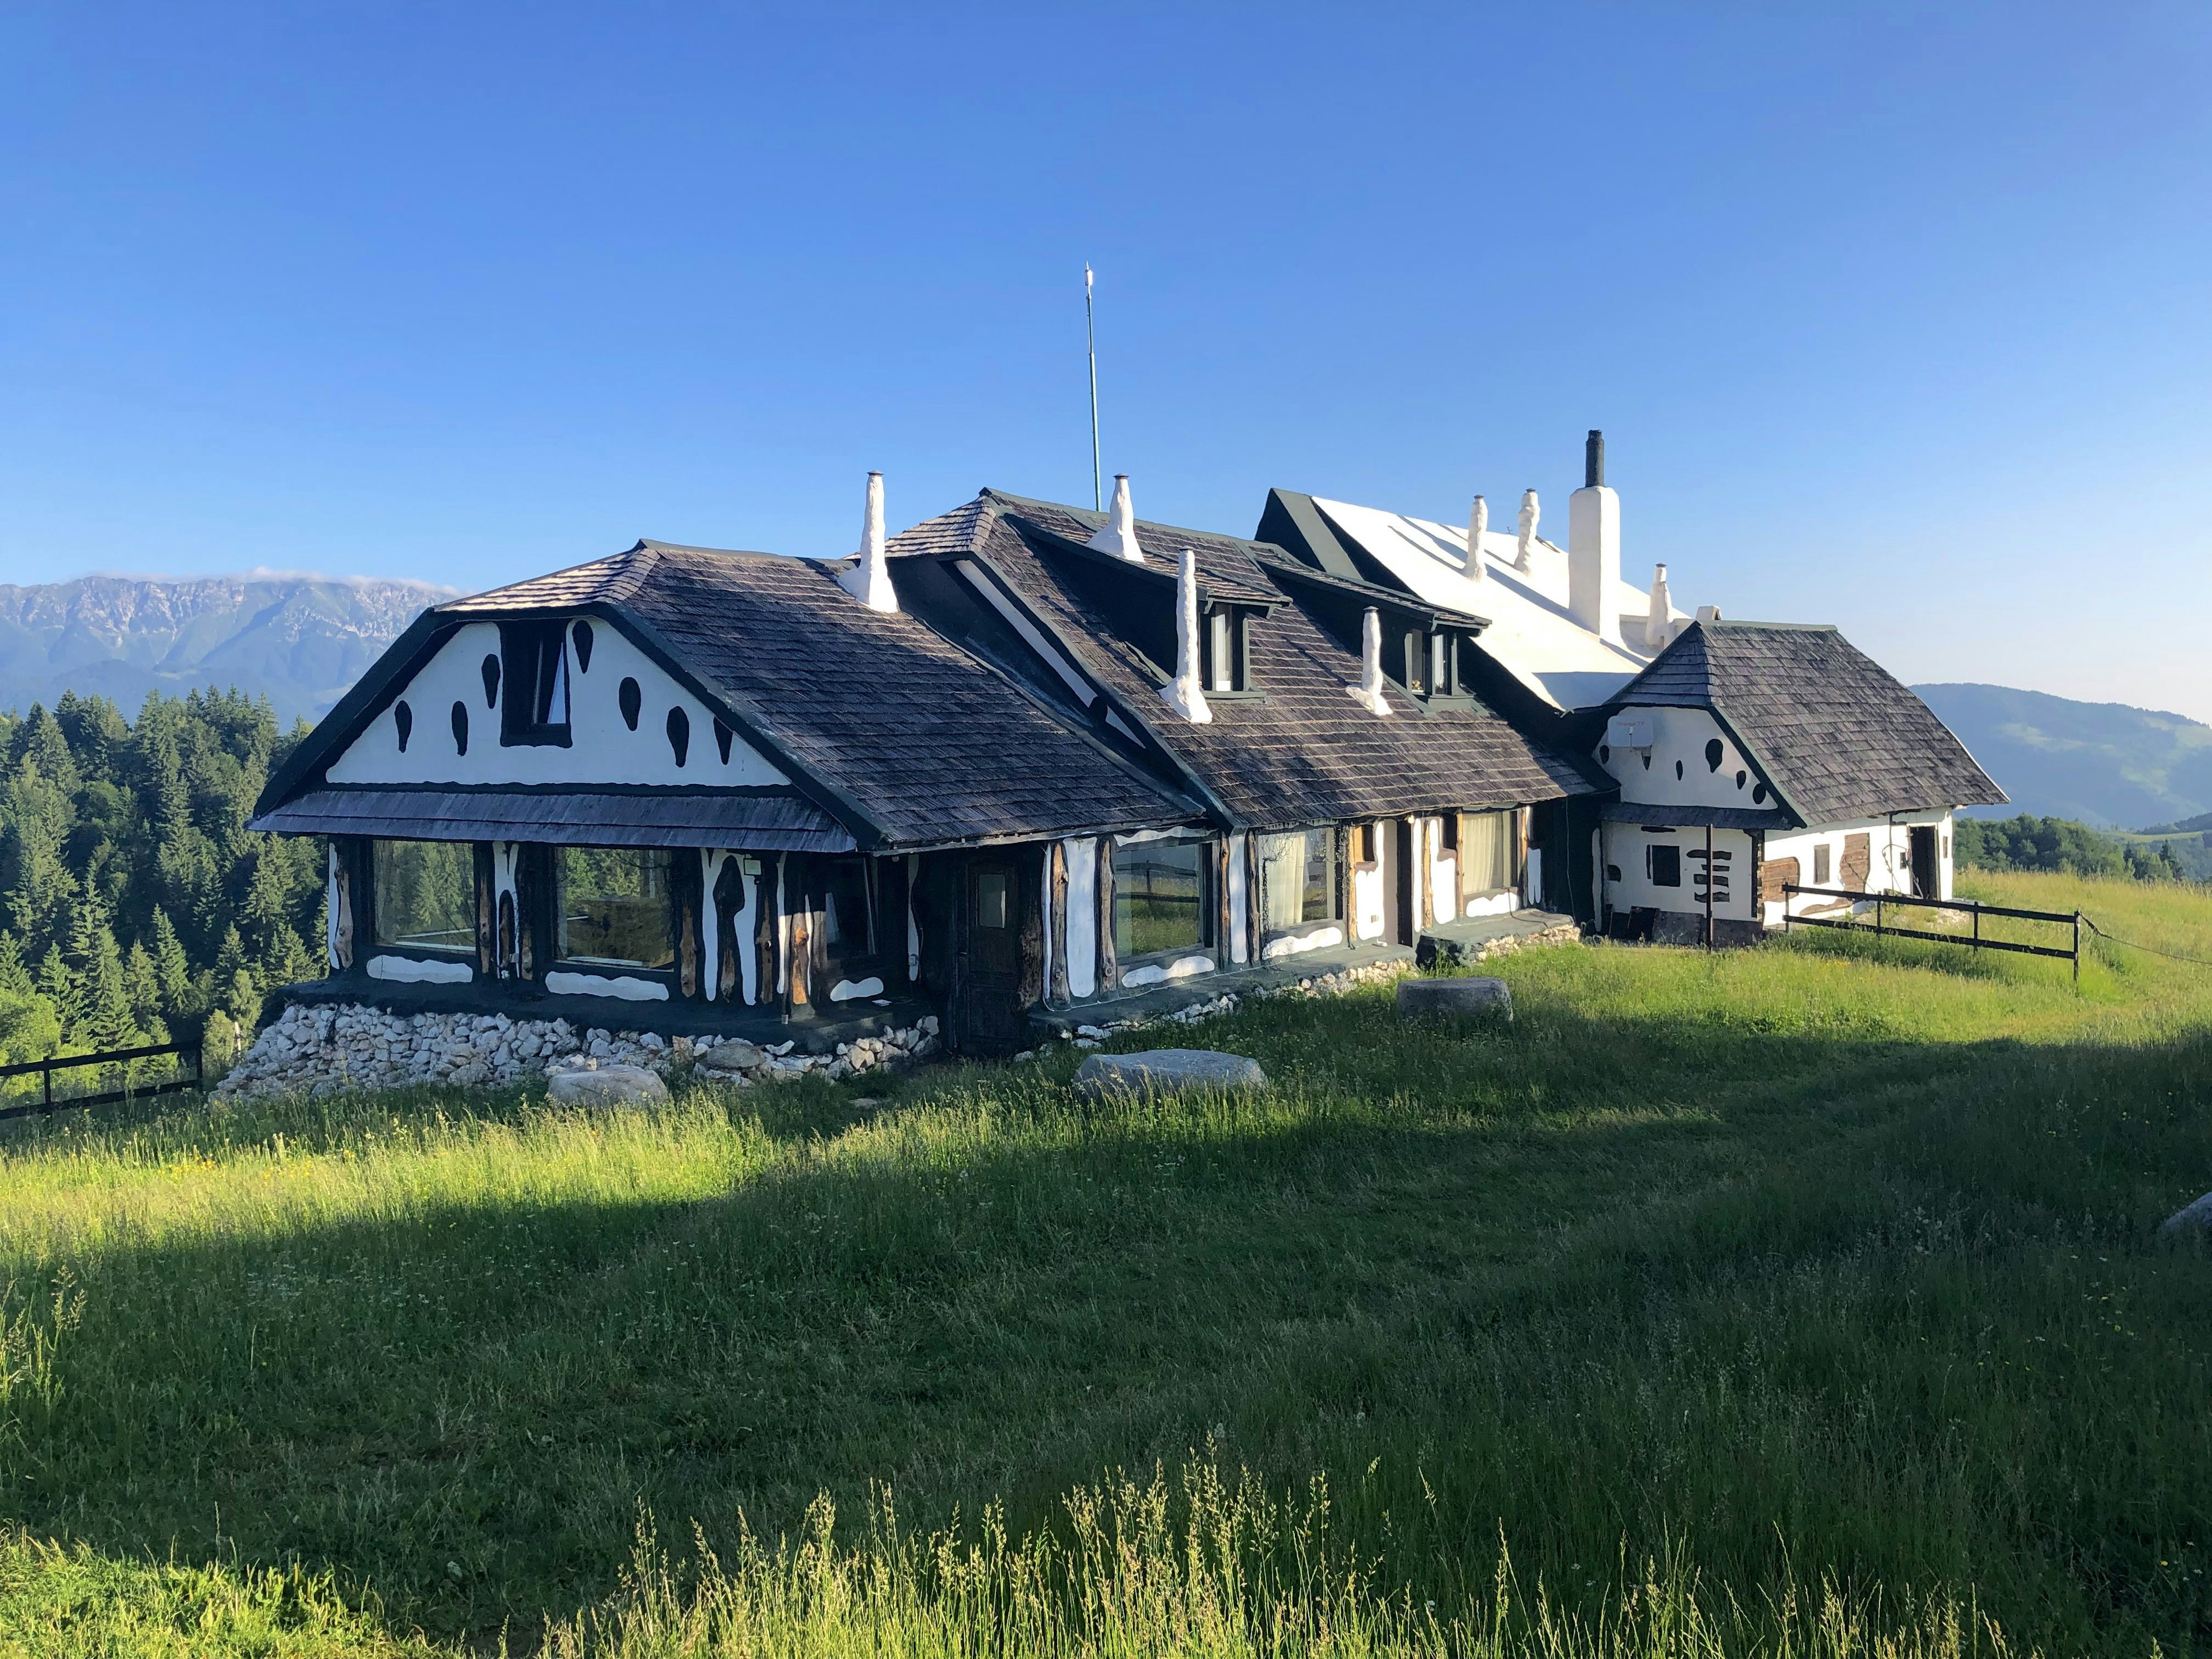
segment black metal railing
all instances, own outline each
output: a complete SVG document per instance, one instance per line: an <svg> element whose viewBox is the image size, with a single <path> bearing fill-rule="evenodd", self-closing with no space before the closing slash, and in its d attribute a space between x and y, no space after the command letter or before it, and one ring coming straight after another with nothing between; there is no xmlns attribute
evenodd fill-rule
<svg viewBox="0 0 2212 1659"><path fill-rule="evenodd" d="M1964 946L1976 951L1990 950L2069 960L2075 984L2079 982L2082 916L2081 912L2057 913L1987 904L1970 900L1940 900L1891 892L1871 892L1784 884L1784 932L1797 923L1839 930L1908 938ZM2062 947L1984 937L1982 926L1984 917L1996 917L2047 923L2070 927L2070 945ZM1887 906L1906 906L1970 914L1973 929L1969 936L1889 924L1884 913ZM1875 921L1871 928L1855 916L1850 920L1795 913L1788 908L1789 896L1800 895L1833 897L1874 907Z"/></svg>
<svg viewBox="0 0 2212 1659"><path fill-rule="evenodd" d="M5 1096L0 1096L0 1120L152 1097L202 1086L203 1069L200 1045L198 1042L174 1042L92 1054L63 1056L0 1066L0 1086L18 1077L41 1076L41 1098L21 1103L5 1103ZM82 1067L118 1065L124 1067L122 1088L57 1097L54 1092L54 1072ZM141 1084L132 1083L133 1062L175 1054L180 1061L173 1075ZM189 1060L191 1076L185 1078L183 1061Z"/></svg>

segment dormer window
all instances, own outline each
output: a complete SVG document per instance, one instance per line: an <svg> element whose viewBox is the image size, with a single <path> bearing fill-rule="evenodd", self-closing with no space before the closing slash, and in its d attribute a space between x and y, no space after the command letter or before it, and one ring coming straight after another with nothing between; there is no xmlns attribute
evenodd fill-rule
<svg viewBox="0 0 2212 1659"><path fill-rule="evenodd" d="M1200 672L1205 690L1211 695L1244 692L1251 689L1249 665L1249 612L1242 607L1218 605L1208 607L1202 617Z"/></svg>
<svg viewBox="0 0 2212 1659"><path fill-rule="evenodd" d="M569 746L571 741L568 678L566 662L566 623L557 621L501 623L501 741L503 746L537 745Z"/></svg>

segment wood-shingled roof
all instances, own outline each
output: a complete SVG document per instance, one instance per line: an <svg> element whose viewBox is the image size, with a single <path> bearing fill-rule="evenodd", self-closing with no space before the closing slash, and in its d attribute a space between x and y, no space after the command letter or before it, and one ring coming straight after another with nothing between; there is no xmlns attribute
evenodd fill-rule
<svg viewBox="0 0 2212 1659"><path fill-rule="evenodd" d="M1007 677L906 615L872 611L839 586L834 569L812 560L641 541L625 552L440 606L431 617L453 623L580 610L628 623L768 748L860 842L876 849L970 843L1191 823L1203 809L1062 719Z"/></svg>
<svg viewBox="0 0 2212 1659"><path fill-rule="evenodd" d="M1924 702L1832 627L1721 621L1693 623L1605 706L1607 710L1638 705L1711 708L1735 732L1790 809L1808 825L1905 811L2004 803L2008 799Z"/></svg>
<svg viewBox="0 0 2212 1659"><path fill-rule="evenodd" d="M1315 621L1288 587L1271 580L1267 562L1288 556L1262 544L1139 520L1137 536L1158 570L1171 571L1182 550L1193 551L1200 584L1225 595L1266 594L1274 608L1250 629L1251 672L1262 697L1212 699L1212 722L1194 726L1176 717L1160 699L1158 667L1124 641L1054 556L1054 538L1084 543L1104 523L1102 514L986 490L974 501L890 539L893 556L970 556L994 569L1082 668L1140 720L1160 745L1241 823L1264 829L1437 811L1516 805L1595 792L1597 787L1571 759L1528 738L1480 703L1428 708L1392 686L1386 693L1394 716L1378 719L1346 695L1359 678L1360 659Z"/></svg>

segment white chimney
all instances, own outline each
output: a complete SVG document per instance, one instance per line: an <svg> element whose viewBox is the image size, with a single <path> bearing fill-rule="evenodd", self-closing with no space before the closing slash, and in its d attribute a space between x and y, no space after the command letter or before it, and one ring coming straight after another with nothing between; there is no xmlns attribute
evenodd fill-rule
<svg viewBox="0 0 2212 1659"><path fill-rule="evenodd" d="M1719 607L1705 604L1698 607L1696 613L1696 619L1699 623L1716 623L1723 620Z"/></svg>
<svg viewBox="0 0 2212 1659"><path fill-rule="evenodd" d="M882 473L871 471L867 479L863 538L858 562L842 575L841 585L870 609L884 613L896 613L900 608L887 567Z"/></svg>
<svg viewBox="0 0 2212 1659"><path fill-rule="evenodd" d="M1602 638L1612 636L1617 620L1609 628L1606 610L1620 573L1620 524L1618 496L1604 483L1604 449L1601 432L1592 429L1586 442L1586 484L1570 497L1569 615L1578 625Z"/></svg>
<svg viewBox="0 0 2212 1659"><path fill-rule="evenodd" d="M1656 564L1649 599L1649 608L1644 630L1645 646L1655 651L1662 647L1668 642L1671 628L1672 607L1667 577L1667 566L1663 562Z"/></svg>
<svg viewBox="0 0 2212 1659"><path fill-rule="evenodd" d="M1482 540L1487 528L1488 511L1485 497L1478 494L1474 498L1469 518L1466 560L1466 574L1471 580L1480 581L1485 579L1486 569L1482 550Z"/></svg>
<svg viewBox="0 0 2212 1659"><path fill-rule="evenodd" d="M1518 537L1515 568L1523 573L1530 571L1532 547L1536 538L1540 514L1540 508L1536 490L1532 488L1525 490L1520 506L1518 519Z"/></svg>
<svg viewBox="0 0 2212 1659"><path fill-rule="evenodd" d="M1127 475L1118 474L1109 507L1109 522L1091 538L1089 546L1132 562L1143 563L1146 558L1137 541Z"/></svg>
<svg viewBox="0 0 2212 1659"><path fill-rule="evenodd" d="M1378 611L1371 606L1364 611L1362 630L1362 677L1360 684L1346 687L1347 694L1378 717L1389 717L1393 714L1383 691L1383 679L1381 664L1382 631Z"/></svg>
<svg viewBox="0 0 2212 1659"><path fill-rule="evenodd" d="M1173 679L1160 692L1161 698L1193 725L1210 723L1213 718L1203 693L1199 662L1199 621L1194 553L1187 548L1180 556L1176 587L1176 665ZM1117 491L1116 501L1126 501L1126 489Z"/></svg>

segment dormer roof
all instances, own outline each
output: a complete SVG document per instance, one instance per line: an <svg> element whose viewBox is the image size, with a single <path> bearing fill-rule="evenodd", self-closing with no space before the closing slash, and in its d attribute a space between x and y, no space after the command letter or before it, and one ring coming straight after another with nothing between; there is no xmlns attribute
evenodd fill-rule
<svg viewBox="0 0 2212 1659"><path fill-rule="evenodd" d="M1021 607L1024 619L1110 703L1112 714L1206 793L1232 823L1269 828L1552 799L1597 787L1572 760L1528 738L1473 698L1431 708L1393 686L1387 694L1398 720L1377 720L1345 695L1359 677L1360 656L1319 623L1295 585L1275 581L1276 567L1296 563L1283 548L1178 526L1139 520L1140 544L1158 554L1192 550L1201 592L1213 602L1272 606L1249 632L1253 696L1210 697L1213 720L1202 726L1171 718L1158 696L1174 663L1133 644L1118 605L1101 601L1097 581L1065 554L1095 533L1104 514L986 489L975 501L890 538L894 574L908 559L968 560L987 569ZM1096 574L1156 586L1160 632L1172 639L1174 576L1115 562ZM1371 598L1433 617L1444 613L1395 590L1376 590ZM1357 592L1368 586L1355 572L1337 579ZM1479 630L1481 618L1451 613L1456 624ZM1152 604L1151 586L1121 588Z"/></svg>

